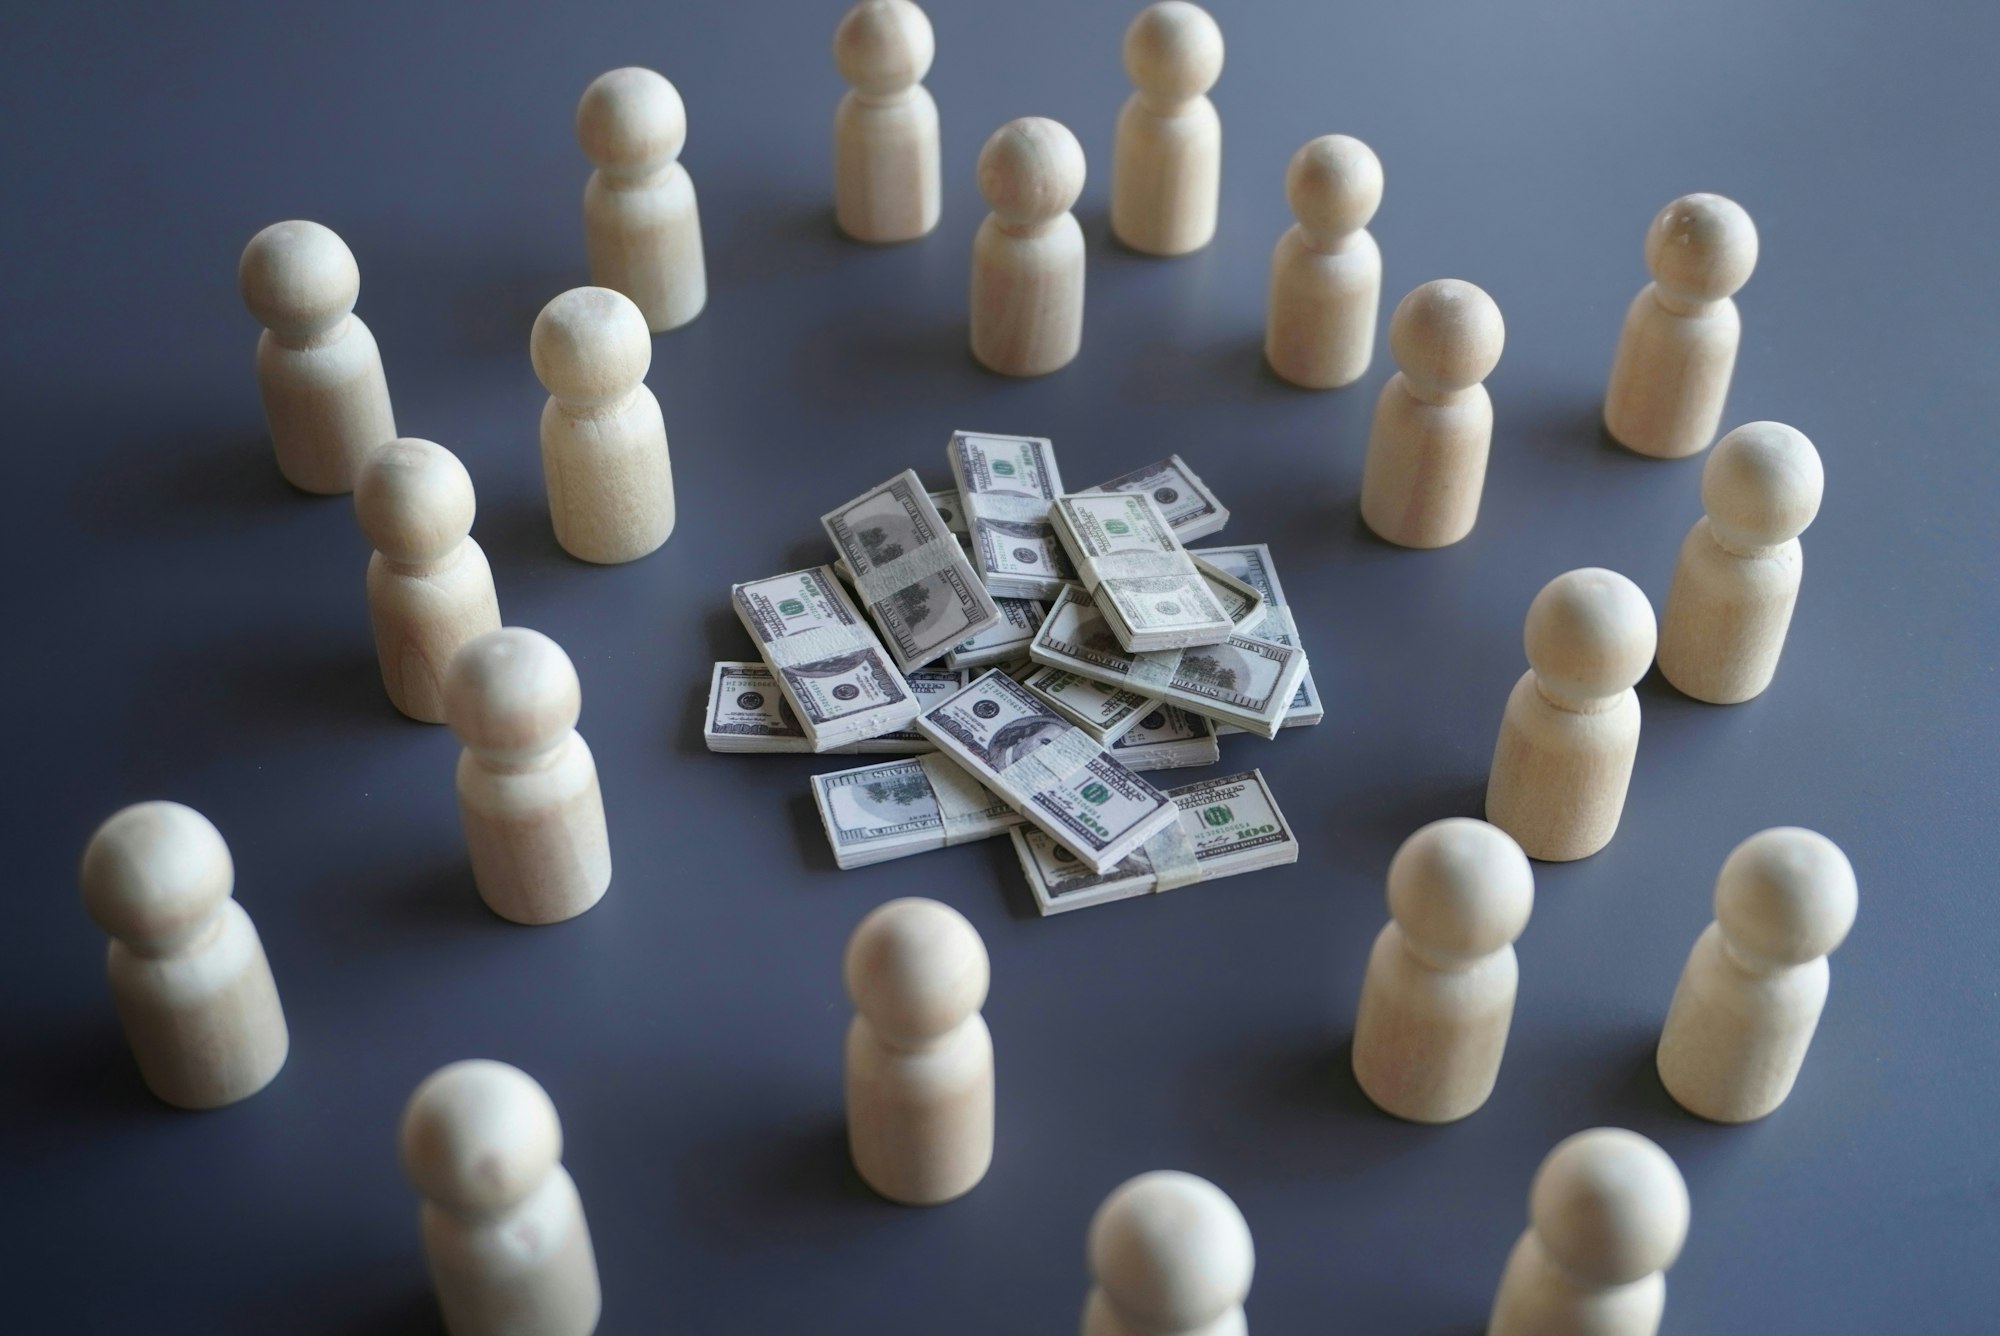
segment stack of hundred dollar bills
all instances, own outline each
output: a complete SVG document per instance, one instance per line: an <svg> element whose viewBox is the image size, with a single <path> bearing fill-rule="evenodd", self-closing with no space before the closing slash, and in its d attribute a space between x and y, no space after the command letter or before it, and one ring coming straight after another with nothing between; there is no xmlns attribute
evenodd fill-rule
<svg viewBox="0 0 2000 1336"><path fill-rule="evenodd" d="M712 665L703 735L711 751L888 755L892 759L813 776L813 796L839 867L855 868L1005 833L1012 841L1036 903L1044 915L1295 861L1299 846L1260 770L1159 789L1144 774L1217 763L1220 733L1276 737L1281 729L1319 723L1324 713L1295 619L1264 544L1187 548L1224 527L1231 512L1177 454L1079 492L1066 489L1049 439L958 431L946 447L952 486L929 487L908 469L820 516L831 561L731 586L731 605L759 656Z"/></svg>

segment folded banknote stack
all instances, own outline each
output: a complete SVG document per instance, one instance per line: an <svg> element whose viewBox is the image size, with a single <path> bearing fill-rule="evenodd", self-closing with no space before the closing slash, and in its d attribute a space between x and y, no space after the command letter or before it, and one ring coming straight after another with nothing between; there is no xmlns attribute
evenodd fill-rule
<svg viewBox="0 0 2000 1336"><path fill-rule="evenodd" d="M1083 490L1067 489L1048 438L957 431L946 446L951 486L929 487L908 468L819 517L832 554L825 564L732 585L730 602L758 657L713 664L702 733L710 751L886 755L893 759L813 776L811 791L838 866L850 869L1004 834L1011 838L1037 905L1045 915L1296 861L1297 843L1260 770L1160 789L1145 774L1216 764L1225 732L1275 738L1281 729L1319 723L1324 713L1299 630L1266 545L1186 546L1221 531L1231 512L1178 454Z"/></svg>

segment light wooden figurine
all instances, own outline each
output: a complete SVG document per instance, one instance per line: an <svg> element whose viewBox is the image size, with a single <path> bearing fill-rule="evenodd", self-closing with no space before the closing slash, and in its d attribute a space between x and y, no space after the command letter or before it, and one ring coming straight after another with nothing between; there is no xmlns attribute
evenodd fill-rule
<svg viewBox="0 0 2000 1336"><path fill-rule="evenodd" d="M1493 759L1485 803L1487 819L1511 835L1531 858L1566 862L1593 854L1610 842L1620 820L1639 739L1641 710L1633 688L1652 662L1656 638L1655 617L1643 593L1625 576L1600 568L1584 568L1559 575L1538 593L1525 620L1524 645L1530 668L1517 682L1506 704Z"/></svg>
<svg viewBox="0 0 2000 1336"><path fill-rule="evenodd" d="M675 527L676 506L668 444L659 402L643 381L653 353L643 317L629 299L605 287L583 287L564 292L545 305L531 331L531 362L551 397L544 407L540 429L542 460L552 523L558 544L578 559L606 565L634 560L660 548Z"/></svg>
<svg viewBox="0 0 2000 1336"><path fill-rule="evenodd" d="M590 909L608 889L612 871L601 791L593 755L574 727L580 712L580 684L570 659L552 639L526 628L512 627L489 632L468 643L452 660L445 679L444 698L448 725L464 746L456 776L458 800L476 885L484 902L497 914L520 924L546 924L569 919Z"/></svg>
<svg viewBox="0 0 2000 1336"><path fill-rule="evenodd" d="M623 67L598 76L585 91L576 113L576 135L585 155L596 166L586 186L583 204L586 248L592 284L622 292L639 307L649 330L657 334L689 323L703 310L707 295L704 254L696 194L690 176L678 160L686 139L686 113L681 97L669 81L649 68Z"/></svg>
<svg viewBox="0 0 2000 1336"><path fill-rule="evenodd" d="M1082 230L1070 210L1084 185L1085 165L1082 149L1069 129L1050 119L1029 116L1006 123L985 142L978 159L978 186L991 211L977 232L973 248L970 305L970 342L973 355L990 370L1013 376L1043 375L1067 365L1081 348L1086 252Z"/></svg>
<svg viewBox="0 0 2000 1336"><path fill-rule="evenodd" d="M1679 1256L1687 1232L1691 1207L1684 1179L1668 1154L1646 1137L1623 1129L1597 1128L1573 1135L1554 1147L1534 1177L1529 1200L1530 1223L1508 1258L1487 1329L1487 1336L1656 1336L1667 1298L1664 1273Z"/></svg>
<svg viewBox="0 0 2000 1336"><path fill-rule="evenodd" d="M1360 501L1361 515L1372 531L1389 542L1412 548L1436 548L1459 542L1474 528L1482 495L1492 432L1492 405L1483 381L1497 364L1504 345L1504 323L1496 303L1479 286L1461 280L1440 279L1418 286L1400 302L1390 322L1390 349L1400 369L1378 396L1364 467Z"/></svg>
<svg viewBox="0 0 2000 1336"><path fill-rule="evenodd" d="M593 1247L577 1187L561 1162L562 1132L556 1109L541 1085L516 1067L488 1059L455 1062L432 1073L417 1087L403 1113L399 1139L404 1171L421 1197L420 1230L445 1329L452 1336L589 1336L598 1324L602 1300Z"/></svg>
<svg viewBox="0 0 2000 1336"><path fill-rule="evenodd" d="M1116 125L1110 217L1113 233L1128 248L1152 255L1179 256L1207 246L1216 229L1221 159L1221 124L1207 93L1221 75L1225 47L1219 27L1205 10L1187 0L1160 0L1141 11L1128 27L1123 40L1123 66L1136 89L1123 106Z"/></svg>
<svg viewBox="0 0 2000 1336"><path fill-rule="evenodd" d="M1732 296L1751 276L1758 254L1758 239L1752 220L1738 204L1720 195L1697 193L1673 201L1656 216L1645 238L1645 261L1655 280L1640 291L1627 311L1612 369L1604 411L1605 428L1616 441L1639 454L1662 458L1688 457L1709 447L1720 424L1740 339L1740 317Z"/></svg>
<svg viewBox="0 0 2000 1336"><path fill-rule="evenodd" d="M1238 1207L1219 1187L1195 1175L1176 1171L1152 1171L1127 1180L1106 1198L1088 1226L1087 1260L1094 1283L1084 1306L1081 1336L1243 1336L1248 1331L1243 1306L1251 1285L1256 1260L1250 1231Z"/></svg>
<svg viewBox="0 0 2000 1336"><path fill-rule="evenodd" d="M202 815L176 802L151 801L124 808L98 828L85 850L79 875L83 902L91 918L110 936L106 967L116 1008L144 1082L160 1100L183 1108L210 1109L235 1103L263 1089L285 1065L290 1039L271 970L253 922L232 896L235 869L221 833Z"/></svg>
<svg viewBox="0 0 2000 1336"><path fill-rule="evenodd" d="M1463 817L1429 823L1406 840L1391 863L1387 881L1391 920L1379 934L1370 956L1359 1003L1352 1064L1361 1089L1384 1111L1416 1122L1445 1123L1468 1116L1485 1104L1497 1080L1515 1005L1519 968L1512 943L1525 928L1533 905L1533 871L1518 845L1496 826Z"/></svg>
<svg viewBox="0 0 2000 1336"><path fill-rule="evenodd" d="M845 986L856 1011L845 1041L845 1085L849 1144L854 1165L864 1181L884 1197L908 1205L936 1205L962 1196L982 1180L991 1162L994 1137L994 1057L990 1033L980 1013L990 982L989 958L976 929L956 911L934 900L904 897L879 906L860 922L847 944L844 961Z"/></svg>
<svg viewBox="0 0 2000 1336"><path fill-rule="evenodd" d="M469 536L476 505L471 479L459 459L432 441L407 438L391 441L372 454L357 482L355 501L358 525L375 550L367 572L367 598L381 674L391 703L409 717L434 724L444 721L443 677L452 658L467 641L501 626L493 577L482 548Z"/></svg>
<svg viewBox="0 0 2000 1336"><path fill-rule="evenodd" d="M1704 465L1700 492L1705 516L1693 526L1682 546L1662 616L1658 661L1663 676L1686 695L1711 703L1732 704L1755 698L1771 683L1782 652L1802 577L1802 549L1798 537L1817 514L1823 492L1823 471L1817 451L1803 434L1784 424L1766 421L1744 424L1724 436Z"/></svg>
<svg viewBox="0 0 2000 1336"><path fill-rule="evenodd" d="M1658 1071L1667 1090L1687 1111L1718 1122L1737 1123L1763 1118L1788 1097L1813 1039L1829 988L1829 956L1845 939L1857 913L1857 882L1850 861L1830 839L1803 828L1779 827L1754 834L1729 854L1716 881L1713 921L1696 942L1673 997L1658 1050Z"/></svg>
<svg viewBox="0 0 2000 1336"><path fill-rule="evenodd" d="M937 103L922 83L935 55L935 36L925 12L910 0L862 0L847 13L836 30L832 52L841 77L852 86L837 108L834 133L836 221L844 233L857 240L875 243L901 242L924 236L936 227L940 214L940 136Z"/></svg>
<svg viewBox="0 0 2000 1336"><path fill-rule="evenodd" d="M1346 135L1325 135L1309 141L1293 155L1286 172L1286 195L1297 222L1281 236L1271 261L1265 352L1272 371L1293 384L1312 389L1336 388L1359 380L1371 362L1380 298L1382 260L1379 248L1367 226L1381 203L1384 176L1377 156L1362 142Z"/></svg>
<svg viewBox="0 0 2000 1336"><path fill-rule="evenodd" d="M353 312L360 286L355 257L338 235L318 223L292 219L263 228L247 245L239 262L239 289L247 309L265 327L256 351L257 378L278 467L290 484L307 492L332 495L349 492L368 453L397 435L379 347L367 326Z"/></svg>

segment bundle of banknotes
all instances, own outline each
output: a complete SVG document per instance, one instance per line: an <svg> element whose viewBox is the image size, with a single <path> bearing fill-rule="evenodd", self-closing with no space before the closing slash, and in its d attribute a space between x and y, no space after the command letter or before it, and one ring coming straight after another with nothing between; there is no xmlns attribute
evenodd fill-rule
<svg viewBox="0 0 2000 1336"><path fill-rule="evenodd" d="M1295 860L1298 845L1259 771L1160 790L1143 773L1216 763L1223 732L1262 735L1320 722L1324 709L1268 547L1258 544L1188 548L1226 525L1230 510L1177 454L1079 492L1067 489L1048 438L958 431L946 446L953 486L929 489L912 469L877 484L820 517L834 556L828 564L732 586L731 601L760 658L713 664L702 733L711 751L876 754L899 758L813 777L813 796L839 867L859 867L1004 833L1013 841L1038 905L1046 914Z"/></svg>

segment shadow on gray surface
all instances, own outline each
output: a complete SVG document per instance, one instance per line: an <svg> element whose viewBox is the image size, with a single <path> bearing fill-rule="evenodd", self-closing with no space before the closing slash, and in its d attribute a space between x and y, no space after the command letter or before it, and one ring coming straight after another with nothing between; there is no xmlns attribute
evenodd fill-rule
<svg viewBox="0 0 2000 1336"><path fill-rule="evenodd" d="M807 1123L749 1125L707 1141L699 1151L677 1164L664 1188L687 1214L732 1247L767 1249L806 1240L836 1241L868 1227L910 1217L912 1211L879 1197L857 1176L849 1154L843 1113L835 1112ZM768 1107L782 1110L816 1100L772 1101Z"/></svg>
<svg viewBox="0 0 2000 1336"><path fill-rule="evenodd" d="M808 786L807 791L790 794L785 805L794 844L807 868L816 871L838 871L838 865L828 844L825 828L819 817L817 806ZM819 758L824 761L841 762L826 768L837 769L894 758L878 757L837 756Z"/></svg>
<svg viewBox="0 0 2000 1336"><path fill-rule="evenodd" d="M14 1025L12 1040L0 1049L0 1071L6 1071L10 1097L0 1103L0 1128L12 1128L7 1140L21 1152L46 1156L83 1143L99 1140L118 1130L148 1127L185 1115L156 1099L142 1081L107 997L87 1014L68 1016L56 1025Z"/></svg>
<svg viewBox="0 0 2000 1336"><path fill-rule="evenodd" d="M712 302L717 289L733 289L779 278L791 278L828 271L848 259L861 244L846 239L837 226L830 202L788 197L760 201L747 206L738 200L732 215L737 224L704 237Z"/></svg>
<svg viewBox="0 0 2000 1336"><path fill-rule="evenodd" d="M294 489L279 472L265 430L245 426L241 409L217 413L216 427L154 430L131 428L127 441L112 448L118 459L114 466L91 471L69 497L69 511L86 531L117 539L174 539L206 531L224 532L278 512L281 507L303 503L339 507L352 505L346 496L321 497Z"/></svg>

